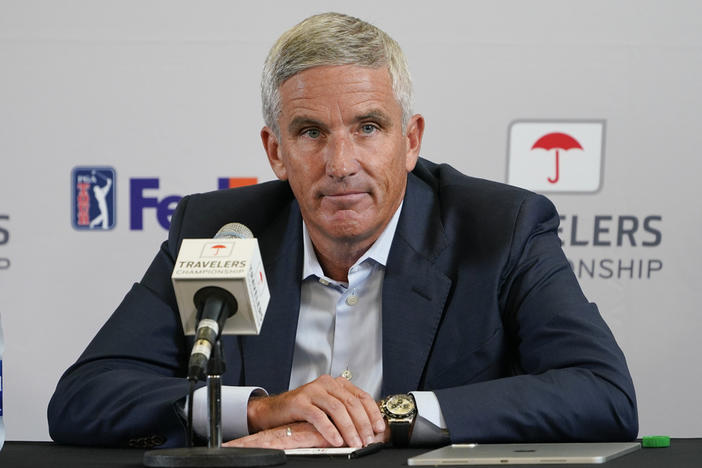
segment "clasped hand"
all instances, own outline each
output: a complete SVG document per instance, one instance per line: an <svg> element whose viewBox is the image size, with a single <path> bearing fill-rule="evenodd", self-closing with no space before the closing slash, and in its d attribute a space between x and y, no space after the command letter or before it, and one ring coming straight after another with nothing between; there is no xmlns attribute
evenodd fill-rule
<svg viewBox="0 0 702 468"><path fill-rule="evenodd" d="M358 388L343 377L334 378L328 375L323 375L315 380L296 389L274 396L253 398L249 401L247 413L249 430L251 435L227 442L224 446L285 448L316 447L337 447L342 446L359 447L386 440L386 424L374 399L366 392Z"/></svg>

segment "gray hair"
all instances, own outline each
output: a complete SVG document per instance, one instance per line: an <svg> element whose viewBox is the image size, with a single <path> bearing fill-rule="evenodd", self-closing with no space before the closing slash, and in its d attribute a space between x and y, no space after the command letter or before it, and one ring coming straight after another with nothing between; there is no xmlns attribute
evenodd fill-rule
<svg viewBox="0 0 702 468"><path fill-rule="evenodd" d="M324 13L307 18L283 34L271 49L264 65L261 87L264 123L280 138L278 119L281 111L280 86L288 79L298 73L317 66L352 64L372 68L387 67L392 81L393 92L402 109L402 127L404 133L412 113L412 85L406 59L398 43L380 29L357 18L337 13Z"/></svg>

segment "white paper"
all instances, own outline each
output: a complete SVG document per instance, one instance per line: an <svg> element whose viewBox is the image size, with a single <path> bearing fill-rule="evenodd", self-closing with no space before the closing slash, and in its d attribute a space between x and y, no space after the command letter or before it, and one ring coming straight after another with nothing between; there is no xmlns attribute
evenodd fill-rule
<svg viewBox="0 0 702 468"><path fill-rule="evenodd" d="M347 455L357 450L357 448L351 447L334 447L330 448L305 448L289 449L285 449L285 454L288 455Z"/></svg>

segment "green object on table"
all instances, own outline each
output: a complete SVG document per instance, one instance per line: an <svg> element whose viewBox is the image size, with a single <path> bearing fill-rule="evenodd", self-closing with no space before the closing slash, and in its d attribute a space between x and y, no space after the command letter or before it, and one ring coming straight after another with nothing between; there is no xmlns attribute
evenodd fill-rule
<svg viewBox="0 0 702 468"><path fill-rule="evenodd" d="M642 439L642 446L645 448L661 448L670 446L670 436L644 436Z"/></svg>

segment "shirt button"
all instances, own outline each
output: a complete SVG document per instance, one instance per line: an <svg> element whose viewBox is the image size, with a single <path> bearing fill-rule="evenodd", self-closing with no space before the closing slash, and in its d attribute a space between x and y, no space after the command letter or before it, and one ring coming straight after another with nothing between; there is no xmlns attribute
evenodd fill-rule
<svg viewBox="0 0 702 468"><path fill-rule="evenodd" d="M329 285L329 282L326 280L322 278L319 278L319 281L321 284L326 286Z"/></svg>
<svg viewBox="0 0 702 468"><path fill-rule="evenodd" d="M347 305L352 306L356 305L358 302L358 296L354 295L349 295L346 299L346 301L345 301Z"/></svg>

